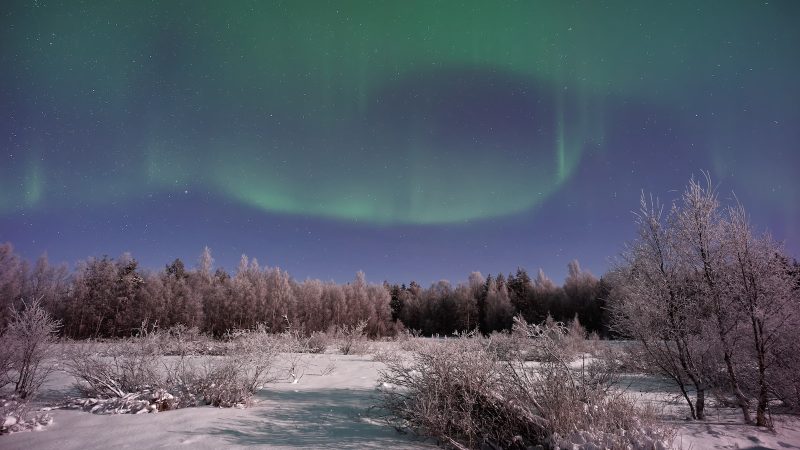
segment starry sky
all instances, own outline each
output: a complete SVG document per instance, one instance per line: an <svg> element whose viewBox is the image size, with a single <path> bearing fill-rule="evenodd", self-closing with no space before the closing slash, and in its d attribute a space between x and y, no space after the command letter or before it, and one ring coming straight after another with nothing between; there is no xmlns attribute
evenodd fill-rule
<svg viewBox="0 0 800 450"><path fill-rule="evenodd" d="M790 1L402 1L112 1L4 0L0 6L0 241L11 241L27 259L46 252L54 263L129 251L146 267L157 269L177 257L194 264L204 245L211 247L218 265L233 270L242 252L301 278L348 280L360 269L373 281L461 281L473 270L492 273L542 268L559 282L572 258L599 276L634 235L632 215L642 190L671 201L693 176L708 170L725 200L737 196L748 208L755 226L786 242L789 254L800 255L800 26L800 2Z"/></svg>

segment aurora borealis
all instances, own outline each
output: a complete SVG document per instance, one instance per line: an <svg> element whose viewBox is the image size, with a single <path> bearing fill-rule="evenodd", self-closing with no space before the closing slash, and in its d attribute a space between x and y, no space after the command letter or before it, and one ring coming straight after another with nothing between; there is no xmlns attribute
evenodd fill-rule
<svg viewBox="0 0 800 450"><path fill-rule="evenodd" d="M463 279L470 270L493 272L541 266L558 278L569 259L577 258L599 275L632 235L631 213L642 189L670 200L700 170L708 170L726 197L732 191L748 207L757 228L770 228L795 256L800 245L800 161L799 4L791 1L642 2L328 1L174 1L78 2L4 1L0 8L0 241L10 241L29 258L46 251L55 262L130 251L147 266L157 267L178 256L192 262L205 244L213 249L218 263L231 269L242 252L297 275L344 280L362 268L371 279L405 280Z"/></svg>

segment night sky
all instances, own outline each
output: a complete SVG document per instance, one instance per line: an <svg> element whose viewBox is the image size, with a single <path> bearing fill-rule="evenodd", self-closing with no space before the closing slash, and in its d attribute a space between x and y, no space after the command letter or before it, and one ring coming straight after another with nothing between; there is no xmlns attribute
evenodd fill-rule
<svg viewBox="0 0 800 450"><path fill-rule="evenodd" d="M145 267L157 269L178 256L193 265L205 245L212 248L217 264L233 270L242 252L296 276L347 281L360 269L373 281L463 281L471 270L493 273L541 267L559 282L572 258L599 276L634 235L632 215L642 189L668 201L676 197L692 176L708 170L725 200L735 194L749 210L756 228L769 228L794 257L800 255L800 1L575 2L403 1L6 1L0 2L0 241L10 241L28 259L47 251L52 263L130 251Z"/></svg>

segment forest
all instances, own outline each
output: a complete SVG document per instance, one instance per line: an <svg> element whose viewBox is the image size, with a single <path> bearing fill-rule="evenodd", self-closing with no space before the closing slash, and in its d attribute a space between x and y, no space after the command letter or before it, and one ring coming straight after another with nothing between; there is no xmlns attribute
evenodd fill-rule
<svg viewBox="0 0 800 450"><path fill-rule="evenodd" d="M32 264L16 254L11 243L4 243L0 248L0 328L7 322L10 311L33 299L39 300L46 311L61 322L63 336L77 339L131 336L144 326L167 328L180 324L219 337L233 329L251 329L261 324L277 334L292 326L308 334L354 325L363 320L367 321L367 333L373 337L392 336L404 329L426 336L445 335L477 329L486 334L511 328L513 316L520 314L528 321L540 322L550 315L556 320L567 321L577 317L587 330L605 337L610 333L604 302L609 290L607 283L582 270L577 260L569 263L569 276L560 287L540 270L534 280L521 267L514 273L483 276L480 272L471 272L467 282L454 285L444 279L425 288L412 280L408 285L367 283L364 272L358 272L352 282L339 284L312 279L297 281L281 268L260 266L257 260L243 256L235 273L231 274L220 268L214 268L211 250L204 248L195 267L189 269L179 258L158 271L144 270L129 253L116 258L104 256L78 262L72 272L64 265L52 265L45 254Z"/></svg>

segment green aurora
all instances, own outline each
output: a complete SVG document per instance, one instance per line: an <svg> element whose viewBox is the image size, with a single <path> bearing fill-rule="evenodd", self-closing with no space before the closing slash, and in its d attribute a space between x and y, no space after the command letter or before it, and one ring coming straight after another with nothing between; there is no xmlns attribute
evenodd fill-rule
<svg viewBox="0 0 800 450"><path fill-rule="evenodd" d="M435 1L339 2L92 2L84 3L6 2L1 20L3 81L17 89L3 92L14 117L35 117L39 124L21 128L12 117L9 153L14 155L0 171L0 214L119 203L154 193L206 192L269 212L381 224L436 224L459 223L530 211L571 181L587 150L612 155L607 139L614 116L610 104L652 104L667 111L691 108L710 84L697 73L719 75L718 96L736 92L738 80L725 80L726 74L776 64L798 36L792 25L785 28L786 39L767 52L741 31L794 21L780 7L766 8L760 3L667 5L662 2L441 2ZM709 133L729 134L747 120L734 117L715 123ZM724 143L709 151L712 161L728 160ZM782 82L783 72L760 78L759 83ZM790 95L771 102L791 109ZM725 58L734 47L737 58Z"/></svg>

